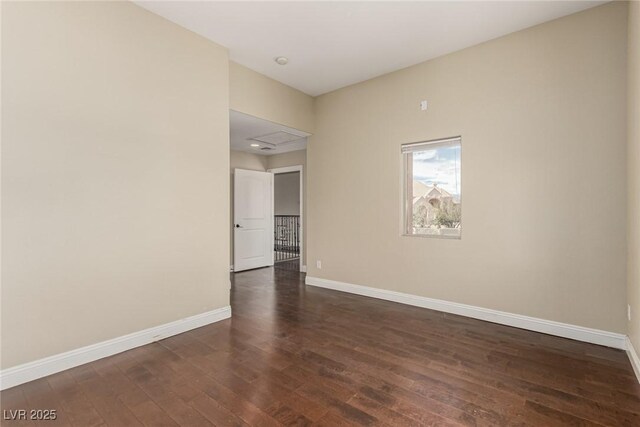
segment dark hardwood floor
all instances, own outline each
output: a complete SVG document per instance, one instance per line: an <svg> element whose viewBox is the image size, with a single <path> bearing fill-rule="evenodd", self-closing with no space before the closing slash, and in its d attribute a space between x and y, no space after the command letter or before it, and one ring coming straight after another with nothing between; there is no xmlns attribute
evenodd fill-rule
<svg viewBox="0 0 640 427"><path fill-rule="evenodd" d="M274 264L274 268L278 270L286 270L298 272L300 271L300 265L299 258L295 258L297 259L293 259L284 261L277 262Z"/></svg>
<svg viewBox="0 0 640 427"><path fill-rule="evenodd" d="M3 422L2 425L170 426L373 425L412 426L432 425L531 426L576 425L640 426L640 389L624 351L617 350L408 306L303 285L303 275L291 270L269 268L235 274L232 295L233 318L1 392L2 409L57 409L58 419L54 422Z"/></svg>

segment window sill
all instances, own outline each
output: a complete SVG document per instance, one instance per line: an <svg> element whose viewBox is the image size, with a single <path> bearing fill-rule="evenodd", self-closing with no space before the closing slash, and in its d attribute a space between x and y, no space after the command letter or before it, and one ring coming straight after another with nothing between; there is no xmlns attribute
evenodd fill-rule
<svg viewBox="0 0 640 427"><path fill-rule="evenodd" d="M403 237L413 237L420 238L435 239L456 240L461 240L461 235L442 235L432 234L434 235L426 234L410 234L404 233L400 235Z"/></svg>

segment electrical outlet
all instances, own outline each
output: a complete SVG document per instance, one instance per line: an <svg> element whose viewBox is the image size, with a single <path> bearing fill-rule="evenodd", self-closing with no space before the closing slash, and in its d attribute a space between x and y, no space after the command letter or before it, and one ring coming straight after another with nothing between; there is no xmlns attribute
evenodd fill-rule
<svg viewBox="0 0 640 427"><path fill-rule="evenodd" d="M426 111L428 107L428 103L427 100L424 100L420 102L420 107L421 111Z"/></svg>
<svg viewBox="0 0 640 427"><path fill-rule="evenodd" d="M322 269L322 262L321 260L317 260L316 262L316 266L318 269Z"/></svg>
<svg viewBox="0 0 640 427"><path fill-rule="evenodd" d="M628 319L630 322L631 318L631 307L628 303L628 308L627 313Z"/></svg>

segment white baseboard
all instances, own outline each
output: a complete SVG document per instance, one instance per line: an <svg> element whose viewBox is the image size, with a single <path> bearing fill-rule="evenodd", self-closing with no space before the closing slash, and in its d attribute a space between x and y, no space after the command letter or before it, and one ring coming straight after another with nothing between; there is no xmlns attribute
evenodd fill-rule
<svg viewBox="0 0 640 427"><path fill-rule="evenodd" d="M231 317L231 306L221 308L123 336L98 343L17 366L0 371L0 391L71 368L141 346Z"/></svg>
<svg viewBox="0 0 640 427"><path fill-rule="evenodd" d="M630 361L637 378L640 383L640 359L633 346L629 338L627 336L626 345L626 350Z"/></svg>
<svg viewBox="0 0 640 427"><path fill-rule="evenodd" d="M307 271L307 266L305 265L301 265L300 268L300 272L302 272L306 273Z"/></svg>
<svg viewBox="0 0 640 427"><path fill-rule="evenodd" d="M419 296L381 289L307 276L305 284L331 289L380 299L459 315L524 329L620 349L626 349L626 335L574 325L500 311L474 306Z"/></svg>

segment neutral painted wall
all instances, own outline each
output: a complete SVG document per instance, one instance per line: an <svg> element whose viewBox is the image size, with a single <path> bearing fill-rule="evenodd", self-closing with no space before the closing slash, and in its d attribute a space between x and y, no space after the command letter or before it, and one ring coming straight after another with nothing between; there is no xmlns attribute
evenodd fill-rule
<svg viewBox="0 0 640 427"><path fill-rule="evenodd" d="M614 2L532 28L321 96L316 101L316 130L308 147L308 195L309 275L313 276L408 293L622 333L626 332L626 105L627 4ZM462 135L463 239L448 240L401 236L401 143ZM418 102L427 98L430 110L421 112ZM315 269L315 260L322 260L322 270Z"/></svg>
<svg viewBox="0 0 640 427"><path fill-rule="evenodd" d="M2 16L2 369L229 305L228 250L229 151L228 58L225 49L128 2L70 2L3 3Z"/></svg>
<svg viewBox="0 0 640 427"><path fill-rule="evenodd" d="M306 94L281 83L234 62L230 62L230 109L310 133L313 133L314 125L314 98Z"/></svg>
<svg viewBox="0 0 640 427"><path fill-rule="evenodd" d="M628 127L628 200L629 205L628 218L628 301L631 307L632 318L628 325L629 335L636 351L640 351L640 1L629 2L628 37L628 117L627 123Z"/></svg>
<svg viewBox="0 0 640 427"><path fill-rule="evenodd" d="M290 172L286 173L276 174L274 178L274 211L275 215L300 215L300 172Z"/></svg>
<svg viewBox="0 0 640 427"><path fill-rule="evenodd" d="M237 168L251 170L262 171L266 171L268 167L268 156L255 154L241 151L230 150L230 163L231 173L233 173L233 169Z"/></svg>

